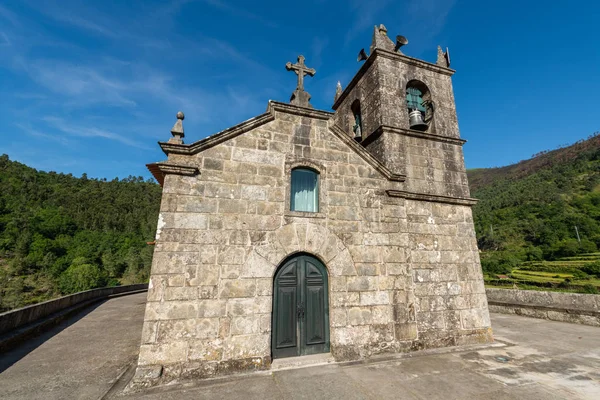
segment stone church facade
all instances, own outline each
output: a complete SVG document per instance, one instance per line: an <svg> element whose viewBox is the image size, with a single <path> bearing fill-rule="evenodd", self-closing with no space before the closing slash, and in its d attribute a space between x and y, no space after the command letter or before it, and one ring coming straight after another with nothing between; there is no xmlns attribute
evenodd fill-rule
<svg viewBox="0 0 600 400"><path fill-rule="evenodd" d="M138 365L134 382L144 385L184 378L205 378L239 371L269 369L273 358L328 352L338 361L364 359L375 355L491 341L492 336L471 211L474 200L470 198L455 108L448 56L439 50L435 65L403 55L381 26L375 28L369 56L344 90L338 87L332 112L313 110L301 79L316 72L305 66L303 57L286 67L298 75L298 85L289 104L270 101L266 113L192 144L183 144L183 114L179 113L170 141L159 143L169 159L148 166L163 188L162 200ZM297 175L311 178L297 182Z"/></svg>

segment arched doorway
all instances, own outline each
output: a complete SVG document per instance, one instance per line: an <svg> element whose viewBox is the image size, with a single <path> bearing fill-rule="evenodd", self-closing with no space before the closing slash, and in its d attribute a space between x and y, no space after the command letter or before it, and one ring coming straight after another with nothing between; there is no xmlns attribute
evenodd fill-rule
<svg viewBox="0 0 600 400"><path fill-rule="evenodd" d="M328 277L326 267L316 258L307 254L298 254L285 260L278 269L274 277L272 325L272 355L274 359L328 352L330 351L329 328Z"/></svg>

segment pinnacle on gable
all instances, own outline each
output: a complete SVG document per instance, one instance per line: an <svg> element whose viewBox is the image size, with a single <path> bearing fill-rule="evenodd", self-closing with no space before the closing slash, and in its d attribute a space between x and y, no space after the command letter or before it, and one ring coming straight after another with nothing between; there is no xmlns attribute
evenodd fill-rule
<svg viewBox="0 0 600 400"><path fill-rule="evenodd" d="M379 48L391 51L394 51L394 44L387 35L387 28L382 24L379 26L375 26L372 41L370 49L371 54L375 48Z"/></svg>
<svg viewBox="0 0 600 400"><path fill-rule="evenodd" d="M184 130L183 126L184 114L183 112L179 111L176 116L177 120L172 129L171 128L171 133L173 137L169 139L169 143L176 143L183 144Z"/></svg>

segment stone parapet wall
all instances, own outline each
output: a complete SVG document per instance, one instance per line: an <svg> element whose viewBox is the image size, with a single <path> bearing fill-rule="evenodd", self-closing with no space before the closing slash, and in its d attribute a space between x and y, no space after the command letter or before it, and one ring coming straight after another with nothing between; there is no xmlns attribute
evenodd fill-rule
<svg viewBox="0 0 600 400"><path fill-rule="evenodd" d="M596 326L600 326L600 295L539 291L488 288L486 291L491 312L514 314L537 318Z"/></svg>
<svg viewBox="0 0 600 400"><path fill-rule="evenodd" d="M141 292L148 290L148 284L136 284L123 286L100 288L81 292L25 307L0 314L0 353L14 348L16 344L47 331L51 327L56 325L68 317L78 312L84 308L94 303L110 297Z"/></svg>
<svg viewBox="0 0 600 400"><path fill-rule="evenodd" d="M147 289L148 284L139 284L135 285L131 285L111 287L95 289L81 292L21 308L0 314L0 335L34 322L65 309L87 301L105 298L109 296L129 292L142 291Z"/></svg>

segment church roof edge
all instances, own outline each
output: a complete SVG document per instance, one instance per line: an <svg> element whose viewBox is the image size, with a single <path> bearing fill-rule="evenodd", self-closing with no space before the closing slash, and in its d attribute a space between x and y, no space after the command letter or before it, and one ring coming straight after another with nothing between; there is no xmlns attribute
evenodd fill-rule
<svg viewBox="0 0 600 400"><path fill-rule="evenodd" d="M382 57L403 62L407 64L416 66L446 75L451 76L457 71L432 63L411 57L392 51L387 50L380 48L375 48L352 79L338 98L337 98L332 107L333 111L337 109L352 89L371 66L377 57Z"/></svg>
<svg viewBox="0 0 600 400"><path fill-rule="evenodd" d="M184 144L169 142L158 142L164 153L168 155L169 153L192 155L233 138L250 130L258 127L275 119L275 112L280 112L308 117L318 119L328 120L334 113L270 100L267 107L267 112L264 113L212 135L189 144Z"/></svg>

